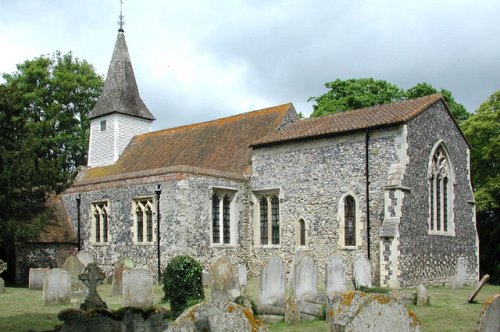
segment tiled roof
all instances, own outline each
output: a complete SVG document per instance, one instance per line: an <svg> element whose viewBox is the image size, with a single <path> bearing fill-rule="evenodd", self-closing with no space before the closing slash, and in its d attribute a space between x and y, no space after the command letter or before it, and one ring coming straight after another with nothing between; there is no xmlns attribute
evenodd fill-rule
<svg viewBox="0 0 500 332"><path fill-rule="evenodd" d="M51 196L46 203L52 210L48 220L36 239L31 242L56 243L77 243L77 238L74 228L71 223L69 214L62 200L61 196Z"/></svg>
<svg viewBox="0 0 500 332"><path fill-rule="evenodd" d="M253 142L252 146L255 147L285 142L332 135L340 133L392 125L405 122L412 118L436 102L443 99L439 93L431 95L395 103L376 106L338 113L318 118L311 118L298 121L276 132L272 133Z"/></svg>
<svg viewBox="0 0 500 332"><path fill-rule="evenodd" d="M161 170L171 170L180 169L184 171L195 170L200 174L200 170L211 170L219 173L224 172L242 175L249 174L251 170L251 151L250 144L260 138L276 131L291 114L295 115L293 104L289 103L273 107L216 120L148 133L134 137L115 164L108 166L90 168L79 179L75 185L81 185L91 182L98 182L105 178L117 179L130 177L129 175L133 173L144 176L153 175Z"/></svg>
<svg viewBox="0 0 500 332"><path fill-rule="evenodd" d="M119 113L151 120L155 119L146 106L140 97L132 65L123 32L119 32L103 89L101 95L92 111L90 112L89 117L91 119L114 113Z"/></svg>

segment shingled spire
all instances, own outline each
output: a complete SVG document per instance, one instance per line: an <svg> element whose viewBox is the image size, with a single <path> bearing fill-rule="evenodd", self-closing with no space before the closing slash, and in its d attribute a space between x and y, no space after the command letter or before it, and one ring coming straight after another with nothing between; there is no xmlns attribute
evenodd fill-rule
<svg viewBox="0 0 500 332"><path fill-rule="evenodd" d="M90 113L89 118L92 119L115 113L119 113L145 119L151 120L155 119L146 106L140 97L126 43L122 24L119 30L118 35L102 93L94 108Z"/></svg>

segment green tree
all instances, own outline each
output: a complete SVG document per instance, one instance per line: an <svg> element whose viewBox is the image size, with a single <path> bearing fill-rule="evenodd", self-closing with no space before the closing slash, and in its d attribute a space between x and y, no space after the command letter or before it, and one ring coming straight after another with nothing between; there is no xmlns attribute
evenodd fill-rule
<svg viewBox="0 0 500 332"><path fill-rule="evenodd" d="M64 55L57 52L51 56L41 56L18 65L17 71L11 74L2 74L5 81L0 87L0 185L2 189L0 193L0 245L3 241L20 242L36 236L48 213L43 206L49 194L62 192L75 176L79 166L86 164L88 140L88 114L95 104L102 88L103 80L89 63L73 57L71 53Z"/></svg>
<svg viewBox="0 0 500 332"><path fill-rule="evenodd" d="M348 110L366 107L398 101L404 99L405 95L404 91L395 85L386 81L380 80L375 80L372 78L358 78L360 79L337 80L325 83L325 87L329 89L326 93L318 97L310 97L307 101L314 101L313 110L311 117L319 117L331 113L335 113Z"/></svg>
<svg viewBox="0 0 500 332"><path fill-rule="evenodd" d="M461 127L472 146L471 157L472 180L475 186L475 199L477 203L477 224L480 241L480 265L482 274L489 273L495 283L500 283L500 244L498 240L500 236L500 120L500 89L483 103L475 113L462 123Z"/></svg>

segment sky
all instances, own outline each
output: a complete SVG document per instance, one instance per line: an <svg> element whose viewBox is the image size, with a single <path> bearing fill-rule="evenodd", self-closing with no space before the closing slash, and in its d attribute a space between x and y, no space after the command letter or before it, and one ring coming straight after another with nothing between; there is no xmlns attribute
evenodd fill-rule
<svg viewBox="0 0 500 332"><path fill-rule="evenodd" d="M297 110L307 116L311 113L313 104L307 101L310 96L319 96L326 92L324 83L338 79L370 77L390 82L405 89L426 81L435 87L449 89L457 101L472 112L494 92L500 89L500 0L282 0L123 0L123 8L125 37L142 99L156 118L153 129L160 129L209 120L291 102ZM42 55L51 54L58 50L88 61L100 75L106 75L117 35L120 0L0 0L0 73L13 73L17 64Z"/></svg>

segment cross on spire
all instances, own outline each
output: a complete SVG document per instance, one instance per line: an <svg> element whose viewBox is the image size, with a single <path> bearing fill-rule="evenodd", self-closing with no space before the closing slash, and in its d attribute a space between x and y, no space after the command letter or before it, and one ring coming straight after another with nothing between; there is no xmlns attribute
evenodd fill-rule
<svg viewBox="0 0 500 332"><path fill-rule="evenodd" d="M118 24L119 24L119 32L124 32L123 26L125 25L123 14L122 15L123 0L120 0L120 12Z"/></svg>

